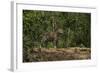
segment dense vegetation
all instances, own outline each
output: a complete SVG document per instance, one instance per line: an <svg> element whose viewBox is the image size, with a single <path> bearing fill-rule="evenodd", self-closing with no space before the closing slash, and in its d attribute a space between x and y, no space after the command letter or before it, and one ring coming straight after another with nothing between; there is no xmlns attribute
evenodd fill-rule
<svg viewBox="0 0 100 73"><path fill-rule="evenodd" d="M44 42L41 43L42 37L41 35L47 32L55 32L56 29L59 28L63 30L63 32L59 37L57 48L61 48L76 47L85 47L90 48L91 44L91 14L89 13L84 13L68 12L62 12L46 11L41 11L27 10L23 10L23 62L24 60L26 61L29 59L27 58L29 55L28 51L34 48L40 48L40 44L43 47L49 48L53 48L54 47L53 42L48 42L50 41ZM46 44L46 45L45 47L43 44ZM49 43L47 44L45 43Z"/></svg>

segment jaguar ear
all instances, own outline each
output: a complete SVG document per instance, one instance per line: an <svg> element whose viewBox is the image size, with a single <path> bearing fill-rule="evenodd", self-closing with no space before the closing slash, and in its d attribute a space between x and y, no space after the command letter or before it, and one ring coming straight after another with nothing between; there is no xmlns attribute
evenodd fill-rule
<svg viewBox="0 0 100 73"><path fill-rule="evenodd" d="M58 33L63 33L63 30L62 29L58 29Z"/></svg>

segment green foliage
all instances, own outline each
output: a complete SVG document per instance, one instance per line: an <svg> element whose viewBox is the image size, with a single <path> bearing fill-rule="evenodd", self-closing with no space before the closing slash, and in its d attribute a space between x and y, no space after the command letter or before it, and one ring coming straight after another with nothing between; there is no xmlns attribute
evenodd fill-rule
<svg viewBox="0 0 100 73"><path fill-rule="evenodd" d="M41 35L47 32L52 32L57 28L59 28L63 29L63 34L60 35L59 38L57 47L59 48L74 47L89 47L90 49L91 43L91 14L89 13L83 13L67 12L59 12L49 11L45 11L23 10L23 46L24 50L23 48L23 53L26 54L28 50L28 49L33 48L39 48L41 44L42 48L43 46L42 47L41 43L44 44L46 43L41 42L42 37ZM51 48L54 47L53 42L45 42L49 44L46 45L47 48ZM53 26L54 25L56 26ZM45 45L44 46L45 48Z"/></svg>

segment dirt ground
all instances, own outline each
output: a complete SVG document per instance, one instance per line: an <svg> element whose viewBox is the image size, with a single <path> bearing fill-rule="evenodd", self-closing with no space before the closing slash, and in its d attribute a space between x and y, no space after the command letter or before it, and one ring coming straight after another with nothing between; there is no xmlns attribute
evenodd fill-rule
<svg viewBox="0 0 100 73"><path fill-rule="evenodd" d="M89 48L83 48L75 47L72 47L68 48L56 48L58 49L54 48L48 48L50 49L44 48L40 48L42 49L36 48L34 48L28 52L31 54L28 55L28 59L30 59L27 61L31 62L35 62L48 61L54 61L69 60L78 60L91 59L91 49Z"/></svg>

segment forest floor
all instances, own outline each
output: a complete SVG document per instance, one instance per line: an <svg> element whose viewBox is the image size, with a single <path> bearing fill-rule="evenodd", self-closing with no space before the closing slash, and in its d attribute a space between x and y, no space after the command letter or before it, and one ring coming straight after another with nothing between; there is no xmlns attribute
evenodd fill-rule
<svg viewBox="0 0 100 73"><path fill-rule="evenodd" d="M48 48L44 48L38 49L40 48L35 48L30 51L30 53L28 57L29 57L29 62L34 62L49 61L54 61L69 60L78 60L91 59L91 49L89 48L83 48L75 47L71 47L69 48L52 48L46 49Z"/></svg>

